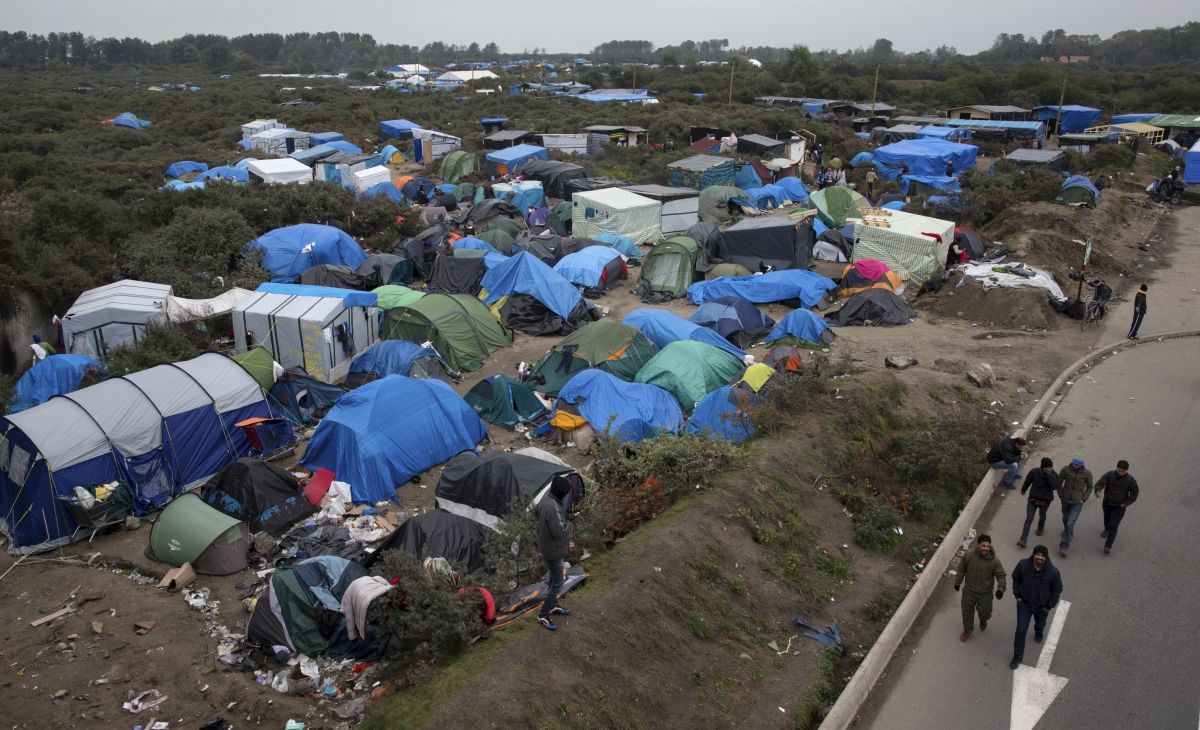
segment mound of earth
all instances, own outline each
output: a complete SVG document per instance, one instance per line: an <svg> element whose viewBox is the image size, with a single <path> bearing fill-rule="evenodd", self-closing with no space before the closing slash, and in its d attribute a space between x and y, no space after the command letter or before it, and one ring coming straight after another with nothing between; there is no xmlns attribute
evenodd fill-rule
<svg viewBox="0 0 1200 730"><path fill-rule="evenodd" d="M1045 290L1031 289L996 288L988 290L977 284L969 284L964 286L946 288L934 296L919 300L917 307L937 315L959 319L989 327L1025 330L1042 330L1057 329L1065 318L1050 307L1049 298Z"/></svg>

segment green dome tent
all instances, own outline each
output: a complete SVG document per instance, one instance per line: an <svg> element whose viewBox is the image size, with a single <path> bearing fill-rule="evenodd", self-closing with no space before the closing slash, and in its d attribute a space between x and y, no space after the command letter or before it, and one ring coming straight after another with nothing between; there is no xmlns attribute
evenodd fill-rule
<svg viewBox="0 0 1200 730"><path fill-rule="evenodd" d="M839 229L845 226L847 218L856 217L859 209L870 207L870 203L860 194L848 188L835 186L816 191L810 195L809 206L816 209L822 221L830 227Z"/></svg>
<svg viewBox="0 0 1200 730"><path fill-rule="evenodd" d="M410 305L423 297L426 293L399 285L385 285L371 291L377 295L377 307L380 311L384 311Z"/></svg>
<svg viewBox="0 0 1200 730"><path fill-rule="evenodd" d="M590 368L600 369L628 382L632 382L640 370L659 350L638 328L607 319L601 319L576 330L556 345L534 366L528 383L536 390L550 396L557 396L562 387L577 373Z"/></svg>
<svg viewBox="0 0 1200 730"><path fill-rule="evenodd" d="M457 184L473 173L480 169L479 160L475 155L463 150L456 150L447 154L440 163L438 176L445 183Z"/></svg>
<svg viewBox="0 0 1200 730"><path fill-rule="evenodd" d="M679 340L669 344L650 360L637 375L635 382L657 386L671 393L679 402L685 413L690 414L701 399L710 392L730 383L743 369L743 363L727 352L708 344L691 340Z"/></svg>
<svg viewBox="0 0 1200 730"><path fill-rule="evenodd" d="M666 299L682 297L695 278L695 270L699 252L699 246L695 240L687 236L678 235L667 239L653 247L646 256L642 264L636 291L644 300L653 299Z"/></svg>
<svg viewBox="0 0 1200 730"><path fill-rule="evenodd" d="M752 275L750 271L741 265L732 263L724 263L716 265L705 274L705 280L711 280L725 276L734 277Z"/></svg>
<svg viewBox="0 0 1200 730"><path fill-rule="evenodd" d="M436 293L427 295L408 305L389 310L383 323L383 339L401 339L420 344L431 341L434 348L452 369L460 372L477 370L491 353L498 349L512 344L512 334L500 324L487 307L478 298L464 294L445 294Z"/></svg>
<svg viewBox="0 0 1200 730"><path fill-rule="evenodd" d="M509 255L512 253L515 237L504 230L500 228L491 228L478 233L474 237L489 244L502 254Z"/></svg>
<svg viewBox="0 0 1200 730"><path fill-rule="evenodd" d="M275 383L277 378L275 370L276 365L269 351L261 345L255 345L245 352L232 355L232 359L243 367L257 381L264 391L269 391Z"/></svg>
<svg viewBox="0 0 1200 730"><path fill-rule="evenodd" d="M505 375L497 375L483 379L468 391L463 397L480 418L492 424L512 427L519 423L533 421L547 413L547 409L526 385Z"/></svg>
<svg viewBox="0 0 1200 730"><path fill-rule="evenodd" d="M249 529L246 523L227 515L208 505L196 493L190 492L179 496L166 506L153 524L150 534L150 554L154 559L178 567L188 562L198 574L225 575L240 571L248 565Z"/></svg>

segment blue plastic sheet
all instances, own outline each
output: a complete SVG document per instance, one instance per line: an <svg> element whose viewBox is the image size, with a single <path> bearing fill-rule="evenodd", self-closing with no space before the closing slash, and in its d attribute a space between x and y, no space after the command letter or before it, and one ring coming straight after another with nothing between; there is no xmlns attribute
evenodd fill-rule
<svg viewBox="0 0 1200 730"><path fill-rule="evenodd" d="M612 434L623 440L636 442L661 433L678 433L684 424L684 415L675 397L657 386L626 382L604 371L596 369L586 369L574 376L560 391L559 400L573 405L595 430Z"/></svg>
<svg viewBox="0 0 1200 730"><path fill-rule="evenodd" d="M170 164L166 169L164 177L177 178L183 175L194 172L206 172L209 168L206 163L187 160L182 160Z"/></svg>
<svg viewBox="0 0 1200 730"><path fill-rule="evenodd" d="M552 270L573 284L590 288L600 287L603 272L607 265L614 259L620 256L619 252L613 248L597 246L590 246L577 252L565 256L556 263Z"/></svg>
<svg viewBox="0 0 1200 730"><path fill-rule="evenodd" d="M888 179L895 179L901 175L901 165L907 166L907 174L930 176L945 176L947 163L952 163L953 170L956 175L974 167L978 150L976 146L934 139L912 139L897 142L877 149L874 154L879 174Z"/></svg>
<svg viewBox="0 0 1200 730"><path fill-rule="evenodd" d="M322 286L272 282L266 282L259 285L255 291L268 293L283 294L291 296L309 296L341 299L346 306L372 307L377 305L377 294L369 291L360 291Z"/></svg>
<svg viewBox="0 0 1200 730"><path fill-rule="evenodd" d="M666 310L653 308L640 308L631 312L622 320L623 324L629 325L637 328L652 342L661 349L673 342L683 340L693 340L717 347L743 360L747 352L738 348L712 330L678 316Z"/></svg>
<svg viewBox="0 0 1200 730"><path fill-rule="evenodd" d="M686 290L692 303L699 304L721 297L738 297L754 303L770 303L798 299L805 308L816 305L826 293L837 286L832 280L810 271L797 269L790 269L739 277L723 277L694 283Z"/></svg>
<svg viewBox="0 0 1200 730"><path fill-rule="evenodd" d="M359 244L347 233L331 226L316 224L299 224L273 230L249 243L248 248L263 251L262 267L271 272L273 282L292 282L304 271L312 266L324 264L344 265L354 269L365 260L366 256Z"/></svg>
<svg viewBox="0 0 1200 730"><path fill-rule="evenodd" d="M740 444L754 434L755 429L748 415L738 408L737 399L741 391L730 386L723 386L705 396L697 405L685 427L685 432L690 434L705 435Z"/></svg>
<svg viewBox="0 0 1200 730"><path fill-rule="evenodd" d="M580 292L570 283L538 258L527 252L522 252L497 265L490 267L482 280L482 286L487 292L486 304L492 305L502 297L516 293L526 294L535 298L550 310L565 320L569 319L573 310L582 299Z"/></svg>
<svg viewBox="0 0 1200 730"><path fill-rule="evenodd" d="M380 378L390 375L409 375L413 364L420 360L429 358L438 359L436 351L405 340L383 340L353 359L348 373L373 373Z"/></svg>
<svg viewBox="0 0 1200 730"><path fill-rule="evenodd" d="M48 400L54 396L69 393L78 389L82 378L87 371L102 368L101 363L94 359L83 355L67 354L51 355L35 364L20 377L15 386L14 393L9 409L9 413L15 413L31 408Z"/></svg>
<svg viewBox="0 0 1200 730"><path fill-rule="evenodd" d="M599 241L608 245L615 249L621 254L632 260L639 260L643 258L645 254L634 242L631 237L611 232L604 232L594 236L593 240Z"/></svg>

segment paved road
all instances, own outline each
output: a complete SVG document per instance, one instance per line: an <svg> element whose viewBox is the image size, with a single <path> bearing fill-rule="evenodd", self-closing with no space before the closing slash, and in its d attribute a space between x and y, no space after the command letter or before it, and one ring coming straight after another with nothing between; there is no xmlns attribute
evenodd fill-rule
<svg viewBox="0 0 1200 730"><path fill-rule="evenodd" d="M1148 343L1108 359L1078 381L1050 419L1067 427L1064 434L1045 443L1031 457L1051 456L1059 467L1081 450L1097 479L1119 459L1127 459L1143 490L1139 501L1130 508L1111 556L1102 554L1100 503L1090 499L1081 515L1069 558L1056 556L1062 517L1057 503L1052 505L1045 536L1029 542L1046 544L1065 578L1063 600L1070 603L1048 673L1068 679L1065 687L1036 726L1040 728L1197 728L1200 723L1200 634L1195 620L1200 593L1200 569L1193 543L1200 516L1200 488L1195 475L1200 437L1200 338ZM987 632L977 631L968 643L958 641L961 624L958 598L948 577L905 643L856 727L888 729L969 727L980 730L1028 727L1012 720L1013 672L1009 670L1016 610L1010 591L1000 603ZM1151 278L1151 305L1141 339L1150 341L1154 332L1200 328L1195 306L1200 297L1194 278L1200 267L1200 208L1177 213L1174 234L1188 242L1171 259L1172 268ZM1009 492L991 517L978 526L992 535L998 554L1009 571L1029 552L1015 546L1026 511L1023 497ZM1126 302L1117 305L1101 339L1106 342L1122 339L1132 305ZM1036 666L1042 648L1029 637L1024 664Z"/></svg>

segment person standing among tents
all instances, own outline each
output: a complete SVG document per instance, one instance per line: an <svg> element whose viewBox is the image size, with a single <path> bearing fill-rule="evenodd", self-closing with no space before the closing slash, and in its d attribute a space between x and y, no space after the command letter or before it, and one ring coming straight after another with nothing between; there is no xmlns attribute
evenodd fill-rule
<svg viewBox="0 0 1200 730"><path fill-rule="evenodd" d="M566 480L555 479L549 490L536 505L537 544L548 571L548 592L538 615L539 624L553 632L558 628L551 616L556 614L567 616L572 612L569 608L557 605L557 600L564 584L564 561L569 549L567 519L563 502L570 488Z"/></svg>
<svg viewBox="0 0 1200 730"><path fill-rule="evenodd" d="M1127 339L1134 340L1139 339L1138 332L1147 310L1147 297L1148 289L1147 285L1141 284L1135 296L1133 318L1130 329L1127 335Z"/></svg>
<svg viewBox="0 0 1200 730"><path fill-rule="evenodd" d="M1029 472L1021 489L1021 495L1029 493L1026 517L1018 544L1022 548L1026 547L1029 530L1034 518L1035 513L1039 513L1039 517L1036 535L1043 535L1049 506L1061 488L1062 480L1053 470L1053 461L1048 457L1042 457L1039 470Z"/></svg>
<svg viewBox="0 0 1200 730"><path fill-rule="evenodd" d="M1063 531L1059 547L1059 556L1066 557L1074 536L1075 525L1085 503L1093 490L1093 476L1085 466L1082 454L1076 454L1068 466L1063 467L1059 474L1061 482L1058 491L1063 515Z"/></svg>
<svg viewBox="0 0 1200 730"><path fill-rule="evenodd" d="M945 174L946 177L954 177L954 165L953 160L948 160L946 165Z"/></svg>
<svg viewBox="0 0 1200 730"><path fill-rule="evenodd" d="M996 601L1002 599L1006 586L1006 573L1001 563L994 553L990 536L981 533L976 540L975 549L964 554L953 585L955 592L959 590L965 580L966 588L962 592L961 603L963 630L960 636L960 641L968 641L974 630L974 618L977 610L980 621L980 629L986 631L992 613L993 599L993 590Z"/></svg>
<svg viewBox="0 0 1200 730"><path fill-rule="evenodd" d="M47 356L57 354L55 348L47 343L43 342L39 334L32 334L31 350L33 354L33 359L35 364L44 360Z"/></svg>
<svg viewBox="0 0 1200 730"><path fill-rule="evenodd" d="M1014 483L1019 473L1021 460L1025 457L1022 449L1027 443L1024 438L1017 437L1004 439L992 447L987 454L987 461L992 469L1004 469L1003 484L1006 489L1015 489Z"/></svg>
<svg viewBox="0 0 1200 730"><path fill-rule="evenodd" d="M866 172L865 180L866 196L868 200L873 202L875 195L875 185L878 179L876 169L872 168Z"/></svg>

